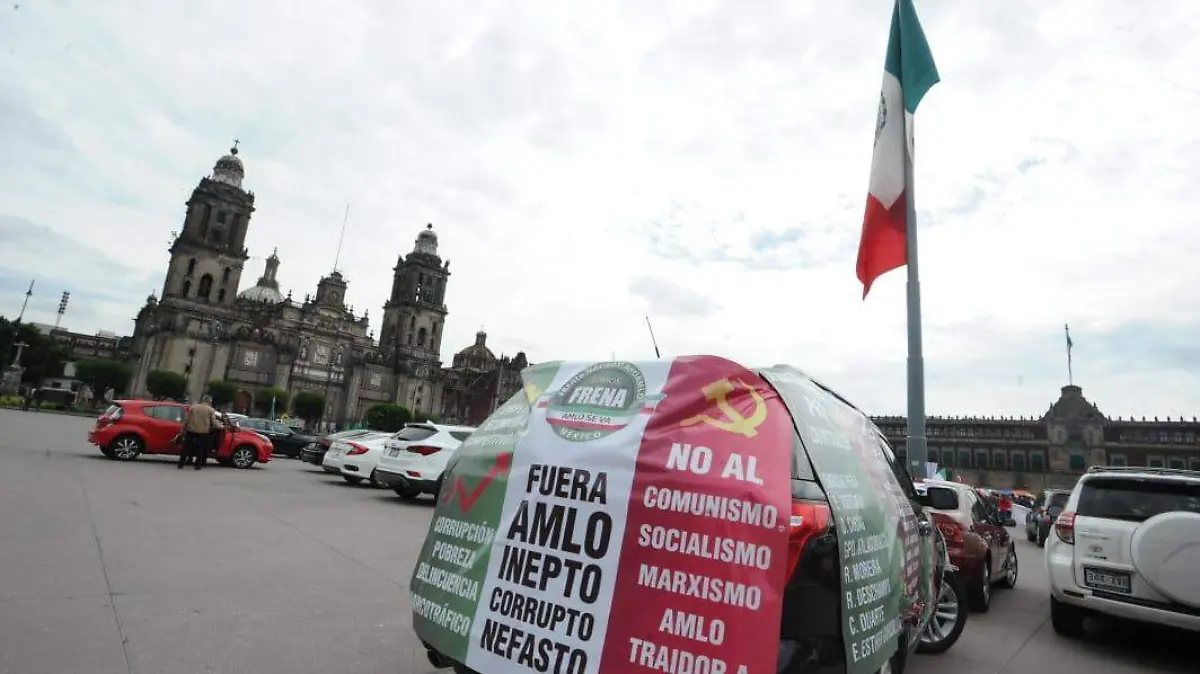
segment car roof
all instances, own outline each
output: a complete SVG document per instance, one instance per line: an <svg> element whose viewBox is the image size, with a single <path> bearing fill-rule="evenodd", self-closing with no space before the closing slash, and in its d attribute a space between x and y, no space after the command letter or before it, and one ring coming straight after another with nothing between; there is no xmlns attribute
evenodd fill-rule
<svg viewBox="0 0 1200 674"><path fill-rule="evenodd" d="M934 479L926 479L921 483L929 486L946 487L960 490L973 488L971 486L964 483Z"/></svg>
<svg viewBox="0 0 1200 674"><path fill-rule="evenodd" d="M1200 471L1194 471L1182 469L1135 467L1124 467L1092 466L1078 481L1082 483L1097 478L1129 478L1143 480L1155 480L1190 483L1200 482Z"/></svg>
<svg viewBox="0 0 1200 674"><path fill-rule="evenodd" d="M442 424L431 422L411 422L405 426L407 427L416 426L421 426L447 431L460 431L473 432L478 429L474 427Z"/></svg>

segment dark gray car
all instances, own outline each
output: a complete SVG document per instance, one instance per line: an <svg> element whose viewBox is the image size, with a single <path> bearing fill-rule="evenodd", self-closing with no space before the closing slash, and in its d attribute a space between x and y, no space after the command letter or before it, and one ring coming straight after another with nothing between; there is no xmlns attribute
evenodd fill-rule
<svg viewBox="0 0 1200 674"><path fill-rule="evenodd" d="M1039 547L1044 547L1051 525L1063 510L1070 496L1070 490L1064 490L1050 489L1040 493L1030 509L1025 525L1027 539L1032 542L1036 542Z"/></svg>

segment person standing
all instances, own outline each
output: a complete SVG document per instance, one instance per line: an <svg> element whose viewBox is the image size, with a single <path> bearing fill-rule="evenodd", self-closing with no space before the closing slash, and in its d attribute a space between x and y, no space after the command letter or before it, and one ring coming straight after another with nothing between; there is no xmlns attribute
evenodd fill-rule
<svg viewBox="0 0 1200 674"><path fill-rule="evenodd" d="M201 397L200 401L189 408L185 418L183 448L176 468L182 469L189 459L195 459L195 470L201 470L206 463L212 443L223 426L218 414L211 404L211 396L206 395Z"/></svg>

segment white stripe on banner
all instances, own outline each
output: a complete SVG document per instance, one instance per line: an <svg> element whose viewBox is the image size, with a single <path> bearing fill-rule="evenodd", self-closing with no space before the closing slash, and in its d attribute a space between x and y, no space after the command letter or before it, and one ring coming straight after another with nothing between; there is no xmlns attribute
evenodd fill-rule
<svg viewBox="0 0 1200 674"><path fill-rule="evenodd" d="M561 391L565 402L584 399L593 406L602 398L600 390L589 396L563 389L579 373L599 367L594 377L575 382L575 386L601 387L607 382L617 385L629 381L629 364L620 364L607 379L602 365L563 368L534 407L525 435L517 442L500 520L471 634L465 665L479 672L511 672L525 649L532 654L532 671L597 672L605 642L638 453L653 403L664 389L672 360L639 363L645 394L651 401L633 411L629 424L617 430L603 428L597 431L580 422L575 428L553 426L547 422L546 401ZM529 533L544 538L524 540ZM586 473L573 467L588 465ZM618 399L608 391L608 400Z"/></svg>

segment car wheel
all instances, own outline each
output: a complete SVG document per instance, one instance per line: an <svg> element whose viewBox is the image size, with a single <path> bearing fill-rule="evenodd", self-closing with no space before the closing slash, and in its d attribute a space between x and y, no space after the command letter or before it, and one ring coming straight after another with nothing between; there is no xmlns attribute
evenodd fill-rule
<svg viewBox="0 0 1200 674"><path fill-rule="evenodd" d="M352 485L358 485L364 480L360 477L342 475L343 479L348 483Z"/></svg>
<svg viewBox="0 0 1200 674"><path fill-rule="evenodd" d="M128 461L136 459L144 450L144 444L140 438L134 435L122 435L117 438L110 444L109 448L112 458L121 461Z"/></svg>
<svg viewBox="0 0 1200 674"><path fill-rule="evenodd" d="M373 469L368 479L370 485L374 488L384 488L384 486L377 478L377 470Z"/></svg>
<svg viewBox="0 0 1200 674"><path fill-rule="evenodd" d="M100 450L104 456L110 459L115 459L115 455L114 455L111 443L110 445L101 447Z"/></svg>
<svg viewBox="0 0 1200 674"><path fill-rule="evenodd" d="M401 498L407 500L416 500L420 495L420 491L412 488L397 487L392 490Z"/></svg>
<svg viewBox="0 0 1200 674"><path fill-rule="evenodd" d="M1000 587L1007 589L1012 589L1016 587L1019 571L1019 565L1018 558L1015 552L1015 548L1010 547L1005 564L1005 576L1000 582Z"/></svg>
<svg viewBox="0 0 1200 674"><path fill-rule="evenodd" d="M953 646L963 632L968 614L965 583L958 573L948 572L943 577L939 596L934 608L934 612L919 639L917 646L917 652L925 654L938 654L943 653Z"/></svg>
<svg viewBox="0 0 1200 674"><path fill-rule="evenodd" d="M1075 639L1081 638L1085 635L1084 622L1086 615L1083 611L1076 607L1062 603L1052 596L1050 601L1051 605L1051 620L1054 631L1062 636Z"/></svg>
<svg viewBox="0 0 1200 674"><path fill-rule="evenodd" d="M230 456L229 462L236 468L241 469L247 469L254 465L257 455L255 448L249 445L240 445L234 449Z"/></svg>
<svg viewBox="0 0 1200 674"><path fill-rule="evenodd" d="M985 613L990 610L991 594L991 558L985 558L979 575L970 591L970 608L974 611L980 613Z"/></svg>

